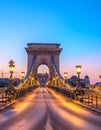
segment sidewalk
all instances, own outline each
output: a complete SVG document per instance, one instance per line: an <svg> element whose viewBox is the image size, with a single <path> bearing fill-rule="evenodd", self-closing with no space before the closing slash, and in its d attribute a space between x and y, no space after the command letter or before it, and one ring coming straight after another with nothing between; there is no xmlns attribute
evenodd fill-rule
<svg viewBox="0 0 101 130"><path fill-rule="evenodd" d="M16 103L16 100L12 100L11 103L5 103L7 104L0 103L0 112L3 112L4 111L11 106Z"/></svg>
<svg viewBox="0 0 101 130"><path fill-rule="evenodd" d="M73 102L74 103L81 106L93 111L101 114L101 109L98 109L84 104L77 100L72 100Z"/></svg>

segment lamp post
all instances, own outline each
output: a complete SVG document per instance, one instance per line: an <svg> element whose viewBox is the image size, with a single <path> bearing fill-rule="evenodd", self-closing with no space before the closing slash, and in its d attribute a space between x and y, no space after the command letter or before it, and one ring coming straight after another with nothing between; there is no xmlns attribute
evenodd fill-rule
<svg viewBox="0 0 101 130"><path fill-rule="evenodd" d="M25 72L21 72L22 79L22 83L24 83L24 80Z"/></svg>
<svg viewBox="0 0 101 130"><path fill-rule="evenodd" d="M101 82L100 84L100 92L101 90ZM101 79L101 75L99 75L100 80Z"/></svg>
<svg viewBox="0 0 101 130"><path fill-rule="evenodd" d="M10 90L14 89L13 80L14 66L15 68L14 62L15 61L11 60L9 62L10 75L10 84L9 88Z"/></svg>
<svg viewBox="0 0 101 130"><path fill-rule="evenodd" d="M52 82L52 86L55 86L55 78L53 78Z"/></svg>
<svg viewBox="0 0 101 130"><path fill-rule="evenodd" d="M55 74L56 86L57 88L58 84L58 73L56 72Z"/></svg>
<svg viewBox="0 0 101 130"><path fill-rule="evenodd" d="M32 85L34 85L34 78L32 76Z"/></svg>
<svg viewBox="0 0 101 130"><path fill-rule="evenodd" d="M76 90L80 92L82 92L83 91L81 85L80 84L80 80L81 68L83 66L78 65L77 64L76 69L78 76L78 81Z"/></svg>
<svg viewBox="0 0 101 130"><path fill-rule="evenodd" d="M64 72L64 83L66 83L66 81L68 73L66 72Z"/></svg>
<svg viewBox="0 0 101 130"><path fill-rule="evenodd" d="M31 71L28 78L29 86L33 85L32 84L32 80L31 82L32 78L32 73Z"/></svg>

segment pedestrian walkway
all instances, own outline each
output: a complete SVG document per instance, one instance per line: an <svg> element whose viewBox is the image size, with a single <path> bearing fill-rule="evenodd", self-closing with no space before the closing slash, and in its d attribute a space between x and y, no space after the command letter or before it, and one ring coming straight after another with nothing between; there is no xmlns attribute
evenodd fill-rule
<svg viewBox="0 0 101 130"><path fill-rule="evenodd" d="M0 112L1 112L5 110L12 105L16 103L16 100L13 100L9 103L0 103Z"/></svg>
<svg viewBox="0 0 101 130"><path fill-rule="evenodd" d="M71 100L76 104L86 108L99 113L101 114L101 109L99 109L92 107L88 105L86 105L77 100Z"/></svg>

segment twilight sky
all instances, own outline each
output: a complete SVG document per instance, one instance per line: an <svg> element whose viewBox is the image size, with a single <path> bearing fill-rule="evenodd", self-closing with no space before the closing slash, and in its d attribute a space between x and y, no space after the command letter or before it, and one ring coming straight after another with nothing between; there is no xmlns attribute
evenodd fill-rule
<svg viewBox="0 0 101 130"><path fill-rule="evenodd" d="M56 43L60 43L62 48L63 48L62 52L60 56L60 69L62 75L64 71L68 71L68 78L76 74L75 65L82 65L82 69L81 78L84 78L85 75L88 75L90 77L91 83L96 83L97 81L101 81L98 76L101 75L101 0L0 0L0 62L0 72L8 73L9 71L8 63L11 59L15 61L15 72L17 72L26 71L27 67L27 55L24 48L25 48L27 43L41 42Z"/></svg>

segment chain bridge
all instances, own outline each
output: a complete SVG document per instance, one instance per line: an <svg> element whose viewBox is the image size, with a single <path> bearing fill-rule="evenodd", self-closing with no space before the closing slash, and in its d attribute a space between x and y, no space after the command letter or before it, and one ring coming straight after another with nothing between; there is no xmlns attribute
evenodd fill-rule
<svg viewBox="0 0 101 130"><path fill-rule="evenodd" d="M80 90L79 91L77 90L73 87L67 83L65 82L66 78L66 72L63 79L62 75L61 77L60 70L60 62L59 57L62 50L62 48L60 48L60 44L56 44L50 43L52 44L46 43L28 43L26 48L25 49L28 57L27 68L27 72L25 78L23 75L23 83L22 81L16 86L14 86L12 82L13 82L12 76L13 72L11 72L10 80L10 84L7 89L6 92L6 98L7 96L9 97L13 99L13 98L17 98L21 96L23 96L27 93L32 91L34 89L38 87L48 87L67 94L72 97L75 98L76 92L83 93L84 95L84 91L79 86ZM38 72L38 67L41 65L45 65L48 67L49 71L50 72L45 75L43 74L39 75ZM14 67L14 63L12 60L8 63L10 63L11 68Z"/></svg>
<svg viewBox="0 0 101 130"><path fill-rule="evenodd" d="M26 93L31 91L37 87L41 87L42 86L46 87L57 86L63 86L65 85L64 78L61 76L60 71L60 64L59 57L62 50L62 48L60 48L60 44L38 43L28 43L26 48L25 49L27 53L28 57L27 68L27 72L25 77L24 78L22 83L22 81L15 87L10 85L6 91L6 94L11 95L12 95L13 98L16 98L26 94ZM45 79L41 76L41 81L39 76L38 78L38 67L41 65L46 65L49 69L49 73L47 77L47 78L46 82ZM43 81L42 79L43 78Z"/></svg>
<svg viewBox="0 0 101 130"><path fill-rule="evenodd" d="M24 76L24 72L22 72L22 78L20 82L17 86L14 86L14 80L13 76L14 70L14 63L12 60L9 62L10 72L10 82L8 87L6 88L4 93L1 93L0 101L2 109L3 110L8 107L9 109L1 114L0 118L1 116L0 128L3 130L24 129L27 130L42 130L46 129L57 130L77 129L81 129L84 128L85 130L89 130L90 127L99 130L101 129L101 123L100 119L101 119L100 115L95 115L95 113L91 113L87 110L80 106L85 106L90 109L98 111L99 110L97 109L101 107L101 95L97 93L90 91L92 90L83 89L80 84L80 70L81 66L80 65L76 66L78 74L78 82L77 87L71 87L67 81L67 72L64 73L64 77L61 76L60 71L60 62L59 57L61 53L62 49L61 47L60 49L60 44L39 43L29 43L25 49L26 52L28 57L27 68L26 76ZM39 70L40 65L45 65L48 67L49 71L48 73L39 73L38 68ZM80 120L80 121L84 123L76 123ZM85 121L85 119L89 119L89 123L88 125L88 120ZM85 124L84 126L81 124Z"/></svg>

